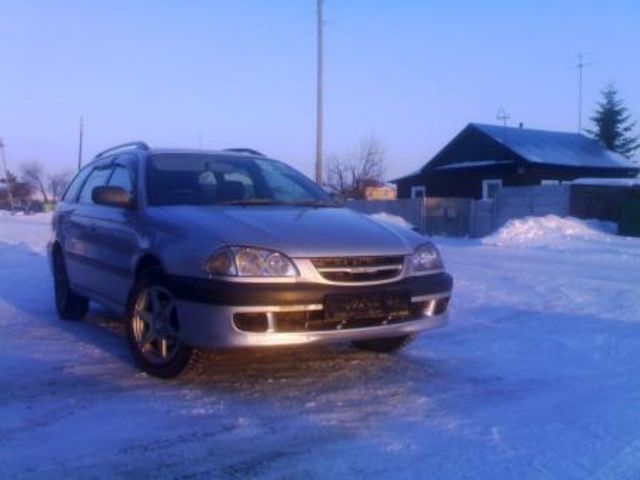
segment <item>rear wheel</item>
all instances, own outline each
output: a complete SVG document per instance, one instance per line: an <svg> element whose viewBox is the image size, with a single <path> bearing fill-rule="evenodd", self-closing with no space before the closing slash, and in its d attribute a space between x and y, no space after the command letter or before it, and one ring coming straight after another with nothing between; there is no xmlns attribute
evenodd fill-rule
<svg viewBox="0 0 640 480"><path fill-rule="evenodd" d="M129 301L127 316L127 334L129 346L136 362L142 370L151 375L162 378L173 378L179 375L192 364L195 358L193 349L184 344L180 339L180 326L175 298L163 279L160 270L152 269L142 274L140 278L136 283Z"/></svg>
<svg viewBox="0 0 640 480"><path fill-rule="evenodd" d="M88 310L89 302L87 298L77 294L72 291L69 279L63 254L60 250L55 250L53 257L54 290L56 309L59 317L64 320L81 320L85 317Z"/></svg>
<svg viewBox="0 0 640 480"><path fill-rule="evenodd" d="M365 350L383 353L393 353L398 351L403 348L414 340L416 336L414 333L409 335L405 335L393 337L388 337L354 341L351 343L358 348Z"/></svg>

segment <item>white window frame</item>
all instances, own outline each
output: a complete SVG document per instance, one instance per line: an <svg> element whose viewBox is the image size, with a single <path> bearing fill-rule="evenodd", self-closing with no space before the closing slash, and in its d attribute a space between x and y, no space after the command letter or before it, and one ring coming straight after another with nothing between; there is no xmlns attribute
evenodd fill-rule
<svg viewBox="0 0 640 480"><path fill-rule="evenodd" d="M412 199L419 198L426 198L426 187L424 186L412 186L411 189L411 197ZM422 195L418 195L419 192Z"/></svg>
<svg viewBox="0 0 640 480"><path fill-rule="evenodd" d="M488 197L489 187L492 185L498 185L499 189L503 189L503 184L502 179L485 179L487 180L482 180L482 196L483 200L492 200L492 199Z"/></svg>
<svg viewBox="0 0 640 480"><path fill-rule="evenodd" d="M562 184L563 183L559 180L554 180L545 179L541 180L541 186L558 186Z"/></svg>

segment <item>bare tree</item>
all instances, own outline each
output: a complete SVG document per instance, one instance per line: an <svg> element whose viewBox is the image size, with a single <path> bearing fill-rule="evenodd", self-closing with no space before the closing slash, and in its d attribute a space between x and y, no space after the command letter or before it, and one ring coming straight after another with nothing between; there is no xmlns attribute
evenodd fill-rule
<svg viewBox="0 0 640 480"><path fill-rule="evenodd" d="M58 174L49 175L47 179L47 184L48 190L51 195L53 201L58 201L62 196L70 180L72 175L68 172L56 173Z"/></svg>
<svg viewBox="0 0 640 480"><path fill-rule="evenodd" d="M385 168L384 164L386 149L374 134L361 141L358 149L353 153L345 158L334 156L330 159L327 168L327 187L333 192L340 195L344 198L355 199L365 199L365 191L367 187L379 185L383 183Z"/></svg>
<svg viewBox="0 0 640 480"><path fill-rule="evenodd" d="M31 195L32 191L31 185L25 182L20 182L17 177L10 171L6 171L6 179L0 180L0 209L4 209L12 207L8 191L11 192L12 201L27 201Z"/></svg>
<svg viewBox="0 0 640 480"><path fill-rule="evenodd" d="M36 190L41 193L44 202L48 203L49 199L45 183L44 169L42 165L39 161L36 160L29 162L22 165L22 178Z"/></svg>

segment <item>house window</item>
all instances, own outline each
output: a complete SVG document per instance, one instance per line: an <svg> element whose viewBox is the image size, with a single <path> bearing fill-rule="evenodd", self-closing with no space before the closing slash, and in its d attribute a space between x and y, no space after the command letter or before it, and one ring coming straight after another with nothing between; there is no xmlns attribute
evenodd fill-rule
<svg viewBox="0 0 640 480"><path fill-rule="evenodd" d="M543 180L545 179L541 180L541 185L544 186L556 186L561 185L561 182L558 180Z"/></svg>
<svg viewBox="0 0 640 480"><path fill-rule="evenodd" d="M482 181L482 196L483 200L493 200L497 196L499 192L502 187L502 180L498 179L489 179Z"/></svg>
<svg viewBox="0 0 640 480"><path fill-rule="evenodd" d="M411 188L411 198L422 198L426 197L426 190L424 186L414 186L412 187Z"/></svg>

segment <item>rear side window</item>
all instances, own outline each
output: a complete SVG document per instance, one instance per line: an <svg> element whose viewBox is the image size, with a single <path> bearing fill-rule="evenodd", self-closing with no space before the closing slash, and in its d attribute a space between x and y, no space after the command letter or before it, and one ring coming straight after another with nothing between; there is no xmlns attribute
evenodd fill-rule
<svg viewBox="0 0 640 480"><path fill-rule="evenodd" d="M93 189L99 186L105 186L113 170L112 168L99 168L93 170L87 179L80 193L78 201L79 203L88 204L93 204L92 197L92 193Z"/></svg>
<svg viewBox="0 0 640 480"><path fill-rule="evenodd" d="M92 170L90 167L86 167L79 171L72 180L66 190L63 196L62 201L68 203L73 203L77 200L78 194L85 180Z"/></svg>

